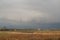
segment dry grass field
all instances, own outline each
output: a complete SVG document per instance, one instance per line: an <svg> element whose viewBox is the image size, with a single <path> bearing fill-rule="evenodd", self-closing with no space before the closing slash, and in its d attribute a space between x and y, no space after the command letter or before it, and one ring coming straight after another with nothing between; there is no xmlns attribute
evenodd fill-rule
<svg viewBox="0 0 60 40"><path fill-rule="evenodd" d="M16 32L0 32L0 40L60 40L60 31L56 31L52 32L40 32L28 33Z"/></svg>

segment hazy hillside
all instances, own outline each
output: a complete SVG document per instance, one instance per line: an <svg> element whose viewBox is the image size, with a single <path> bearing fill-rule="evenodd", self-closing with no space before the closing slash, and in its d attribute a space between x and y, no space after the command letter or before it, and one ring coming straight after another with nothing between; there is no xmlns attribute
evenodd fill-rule
<svg viewBox="0 0 60 40"><path fill-rule="evenodd" d="M41 23L29 22L20 22L12 20L6 19L0 19L0 27L6 26L8 28L35 28L48 29L56 29L60 28L60 23Z"/></svg>

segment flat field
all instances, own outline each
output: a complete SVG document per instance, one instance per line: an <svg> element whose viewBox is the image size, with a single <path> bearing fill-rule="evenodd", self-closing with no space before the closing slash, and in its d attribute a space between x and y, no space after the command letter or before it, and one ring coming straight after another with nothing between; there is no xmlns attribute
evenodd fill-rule
<svg viewBox="0 0 60 40"><path fill-rule="evenodd" d="M46 32L37 32L29 33L17 32L11 32L3 31L5 32L0 32L0 40L60 40L60 31L56 31L50 32L52 31Z"/></svg>

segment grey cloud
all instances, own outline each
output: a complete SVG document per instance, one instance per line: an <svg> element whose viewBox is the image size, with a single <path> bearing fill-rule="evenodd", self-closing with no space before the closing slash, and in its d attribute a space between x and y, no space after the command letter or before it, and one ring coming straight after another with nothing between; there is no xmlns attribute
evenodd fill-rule
<svg viewBox="0 0 60 40"><path fill-rule="evenodd" d="M3 16L7 16L8 18L13 19L13 18L16 19L15 16L18 16L18 21L20 16L18 15L22 15L22 20L23 19L25 19L23 18L26 17L26 19L30 19L34 20L34 18L36 18L35 21L37 18L37 22L39 20L39 21L44 22L60 22L60 17L59 19L60 15L60 0L0 0L0 15L1 13L0 17L2 15ZM24 15L26 15L24 17L23 16ZM7 15L8 13L8 17ZM33 19L32 17L33 15ZM14 13L15 13L15 14L14 15ZM37 16L37 14L38 14L38 15ZM9 17L9 15L10 15L10 16ZM11 16L12 15L14 16ZM28 15L28 16L27 17L27 15ZM30 15L30 16L29 17L29 15ZM35 17L36 16L38 17ZM42 17L41 18L41 16L42 16ZM11 17L12 18L10 18L10 17ZM39 19L39 18L40 18L41 19Z"/></svg>

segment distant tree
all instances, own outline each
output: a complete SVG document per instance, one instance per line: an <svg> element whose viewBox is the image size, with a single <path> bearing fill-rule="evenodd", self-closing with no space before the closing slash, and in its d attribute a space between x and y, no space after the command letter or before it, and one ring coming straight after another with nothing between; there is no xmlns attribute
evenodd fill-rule
<svg viewBox="0 0 60 40"><path fill-rule="evenodd" d="M6 31L7 27L6 29L6 26L3 26L1 30L4 31Z"/></svg>
<svg viewBox="0 0 60 40"><path fill-rule="evenodd" d="M6 26L3 26L3 29L7 29Z"/></svg>

